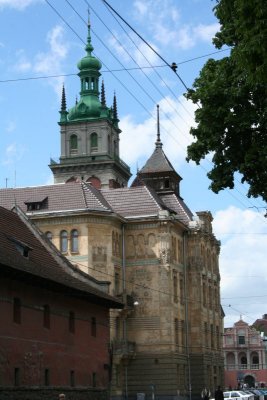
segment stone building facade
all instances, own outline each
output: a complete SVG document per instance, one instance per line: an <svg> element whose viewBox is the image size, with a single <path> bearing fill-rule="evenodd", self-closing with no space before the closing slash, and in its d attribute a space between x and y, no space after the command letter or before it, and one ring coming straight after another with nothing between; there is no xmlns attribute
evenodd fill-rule
<svg viewBox="0 0 267 400"><path fill-rule="evenodd" d="M93 56L89 26L85 57L78 63L81 86L81 99L67 112L65 91L63 87L60 116L61 154L59 163L51 160L50 167L56 180L54 185L31 188L6 189L0 190L0 204L11 208L14 199L53 243L76 266L96 279L111 281L110 294L115 295L124 302L125 307L122 311L111 310L110 320L112 357L110 367L112 371L111 394L114 399L135 399L137 395L162 399L175 399L186 396L197 398L204 385L212 390L219 384L223 386L223 362L222 349L223 315L220 303L220 276L218 263L220 246L212 231L212 217L209 211L197 212L195 218L181 197L179 184L182 179L172 166L164 152L160 136L159 108L157 118L156 144L151 156L135 178L131 186L126 186L131 175L129 167L119 158L119 139L120 133L116 97L111 108L106 105L104 85L99 91L100 62Z"/></svg>
<svg viewBox="0 0 267 400"><path fill-rule="evenodd" d="M225 386L235 388L246 384L250 387L255 387L266 386L267 380L266 345L265 347L264 338L259 331L257 331L255 327L251 327L241 319L230 328L225 328L224 333L223 347L225 362Z"/></svg>

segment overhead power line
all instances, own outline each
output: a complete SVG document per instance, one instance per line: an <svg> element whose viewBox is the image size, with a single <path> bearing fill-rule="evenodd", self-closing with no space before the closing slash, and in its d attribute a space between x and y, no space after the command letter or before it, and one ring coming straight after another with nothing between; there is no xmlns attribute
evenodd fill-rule
<svg viewBox="0 0 267 400"><path fill-rule="evenodd" d="M101 0L123 21L142 41L164 62L164 63L173 70L187 91L189 89L183 80L177 72L176 67L177 69L177 64L175 63L169 64L153 47L136 31L120 14L105 0Z"/></svg>

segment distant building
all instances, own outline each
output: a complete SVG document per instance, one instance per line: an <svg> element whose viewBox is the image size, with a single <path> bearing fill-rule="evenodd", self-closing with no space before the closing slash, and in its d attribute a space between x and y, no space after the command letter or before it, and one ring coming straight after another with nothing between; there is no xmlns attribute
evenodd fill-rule
<svg viewBox="0 0 267 400"><path fill-rule="evenodd" d="M13 212L0 207L0 373L0 398L56 399L59 392L75 392L75 399L81 399L86 389L89 398L94 399L100 395L106 398L110 380L109 321L109 308L122 308L122 304L107 293L109 284L95 280L75 269L40 233L33 224L29 222L19 209Z"/></svg>
<svg viewBox="0 0 267 400"><path fill-rule="evenodd" d="M241 319L235 323L233 327L224 329L223 347L225 362L225 386L228 387L237 388L246 384L250 387L262 386L267 384L267 371L266 358L265 343L260 333L253 327L251 327Z"/></svg>
<svg viewBox="0 0 267 400"><path fill-rule="evenodd" d="M263 332L265 337L266 335L267 337L267 314L264 314L262 318L261 319L257 319L253 324L253 328L254 326L259 332Z"/></svg>

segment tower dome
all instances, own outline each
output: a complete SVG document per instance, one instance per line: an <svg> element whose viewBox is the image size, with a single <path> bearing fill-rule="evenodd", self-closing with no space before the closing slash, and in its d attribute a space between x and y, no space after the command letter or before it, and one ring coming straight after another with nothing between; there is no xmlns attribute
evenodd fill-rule
<svg viewBox="0 0 267 400"><path fill-rule="evenodd" d="M93 47L91 43L90 22L88 24L88 32L87 43L85 49L87 54L78 62L77 66L79 70L78 76L80 77L81 83L80 100L69 110L68 117L68 121L78 121L82 120L99 118L101 114L103 108L99 99L99 78L101 74L100 71L102 64L97 58L92 55Z"/></svg>

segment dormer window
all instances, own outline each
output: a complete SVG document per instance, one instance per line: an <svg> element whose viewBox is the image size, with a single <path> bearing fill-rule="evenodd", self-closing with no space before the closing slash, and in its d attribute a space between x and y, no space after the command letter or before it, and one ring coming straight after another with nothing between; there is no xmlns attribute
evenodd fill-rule
<svg viewBox="0 0 267 400"><path fill-rule="evenodd" d="M48 197L42 197L38 198L38 197L36 198L28 199L25 203L27 207L27 211L37 211L48 208Z"/></svg>
<svg viewBox="0 0 267 400"><path fill-rule="evenodd" d="M10 239L14 244L17 250L23 257L27 258L29 257L29 253L32 249L31 247L26 244L15 238L10 238Z"/></svg>

